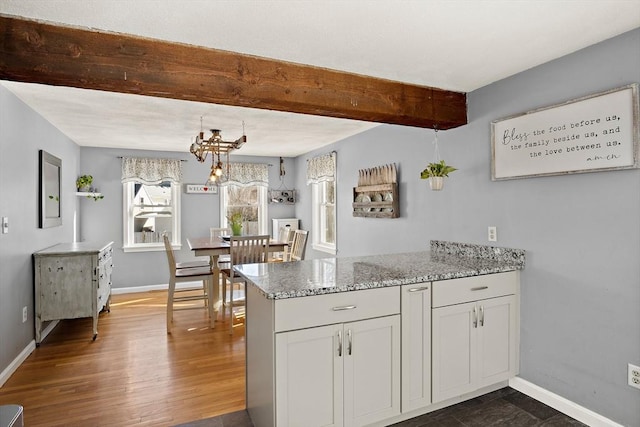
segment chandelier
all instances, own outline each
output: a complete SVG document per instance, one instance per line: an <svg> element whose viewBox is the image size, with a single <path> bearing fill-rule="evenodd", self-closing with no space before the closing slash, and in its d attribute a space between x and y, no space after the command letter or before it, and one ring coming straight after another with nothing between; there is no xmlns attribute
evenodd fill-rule
<svg viewBox="0 0 640 427"><path fill-rule="evenodd" d="M204 138L204 133L202 129L202 116L201 118L201 129L199 133L195 138L195 141L191 144L190 151L196 158L201 163L205 161L209 153L211 153L212 164L209 178L206 184L212 184L220 182L224 173L224 165L221 159L221 155L225 155L226 161L227 177L229 173L229 153L234 150L240 149L246 142L247 138L244 134L244 121L243 124L243 135L235 141L224 141L221 136L221 131L218 129L210 129L212 135L207 139Z"/></svg>

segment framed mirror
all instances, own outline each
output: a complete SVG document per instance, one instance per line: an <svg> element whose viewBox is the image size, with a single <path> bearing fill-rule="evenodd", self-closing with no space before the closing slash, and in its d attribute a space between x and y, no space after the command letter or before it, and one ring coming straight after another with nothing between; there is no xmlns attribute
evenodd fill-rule
<svg viewBox="0 0 640 427"><path fill-rule="evenodd" d="M46 228L62 225L61 210L61 173L62 163L61 159L50 154L43 150L39 150L39 228Z"/></svg>

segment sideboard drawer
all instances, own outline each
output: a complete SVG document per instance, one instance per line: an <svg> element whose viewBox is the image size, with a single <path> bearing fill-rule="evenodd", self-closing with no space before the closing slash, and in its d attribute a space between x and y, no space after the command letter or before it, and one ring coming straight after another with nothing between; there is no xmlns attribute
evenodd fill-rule
<svg viewBox="0 0 640 427"><path fill-rule="evenodd" d="M279 332L358 320L396 314L400 313L400 286L390 286L392 287L379 288L294 298L275 300L275 332Z"/></svg>
<svg viewBox="0 0 640 427"><path fill-rule="evenodd" d="M518 271L509 272L438 281L434 281L432 287L432 307L439 307L513 294L517 293L518 279Z"/></svg>

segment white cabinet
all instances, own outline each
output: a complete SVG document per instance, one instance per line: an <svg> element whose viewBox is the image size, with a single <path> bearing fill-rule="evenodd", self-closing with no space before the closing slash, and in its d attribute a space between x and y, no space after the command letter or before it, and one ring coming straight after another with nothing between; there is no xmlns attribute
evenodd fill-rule
<svg viewBox="0 0 640 427"><path fill-rule="evenodd" d="M290 230L299 230L299 219L294 218L290 218L278 219L274 218L272 221L272 238L276 240L279 236L279 229L285 227L290 228Z"/></svg>
<svg viewBox="0 0 640 427"><path fill-rule="evenodd" d="M513 377L517 374L518 350L518 283L517 271L492 275L433 282L432 318L433 324L432 348L433 402L439 402Z"/></svg>
<svg viewBox="0 0 640 427"><path fill-rule="evenodd" d="M111 290L111 277L113 265L112 258L112 242L105 244L81 243L60 244L34 253L35 283L35 337L36 345L40 345L42 323L46 321L87 317L93 317L93 340L97 335L98 314L104 308L109 309Z"/></svg>
<svg viewBox="0 0 640 427"><path fill-rule="evenodd" d="M400 414L400 323L399 314L366 320L281 333L276 336L276 416L277 426L362 426Z"/></svg>
<svg viewBox="0 0 640 427"><path fill-rule="evenodd" d="M393 287L278 300L267 300L250 285L247 292L247 307L251 314L247 319L247 407L255 427L272 426L284 427L343 426L361 426L381 421L400 414L400 300L399 287ZM272 344L264 337L271 328Z"/></svg>
<svg viewBox="0 0 640 427"><path fill-rule="evenodd" d="M403 413L428 406L431 402L431 292L430 283L406 285L401 287L402 351L402 409Z"/></svg>

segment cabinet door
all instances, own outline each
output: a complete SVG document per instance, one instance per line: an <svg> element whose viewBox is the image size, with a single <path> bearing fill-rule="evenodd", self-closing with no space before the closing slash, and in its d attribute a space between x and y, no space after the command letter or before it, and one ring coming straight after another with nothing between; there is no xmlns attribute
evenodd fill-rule
<svg viewBox="0 0 640 427"><path fill-rule="evenodd" d="M401 292L402 347L402 413L428 406L431 402L431 292L429 283L402 285Z"/></svg>
<svg viewBox="0 0 640 427"><path fill-rule="evenodd" d="M354 322L344 324L344 399L345 427L367 425L400 414L400 315L389 316Z"/></svg>
<svg viewBox="0 0 640 427"><path fill-rule="evenodd" d="M474 378L476 378L476 364L474 360L477 344L477 336L475 324L477 313L476 302L435 308L432 312L433 328L432 354L433 403L466 393L475 389Z"/></svg>
<svg viewBox="0 0 640 427"><path fill-rule="evenodd" d="M517 342L516 297L512 295L503 297L485 300L477 302L479 319L477 331L478 335L478 363L479 387L492 384L515 376L517 359Z"/></svg>
<svg viewBox="0 0 640 427"><path fill-rule="evenodd" d="M332 426L339 427L343 425L343 366L342 325L338 324L276 334L276 372L275 376L276 400L276 423L277 427L320 426Z"/></svg>

